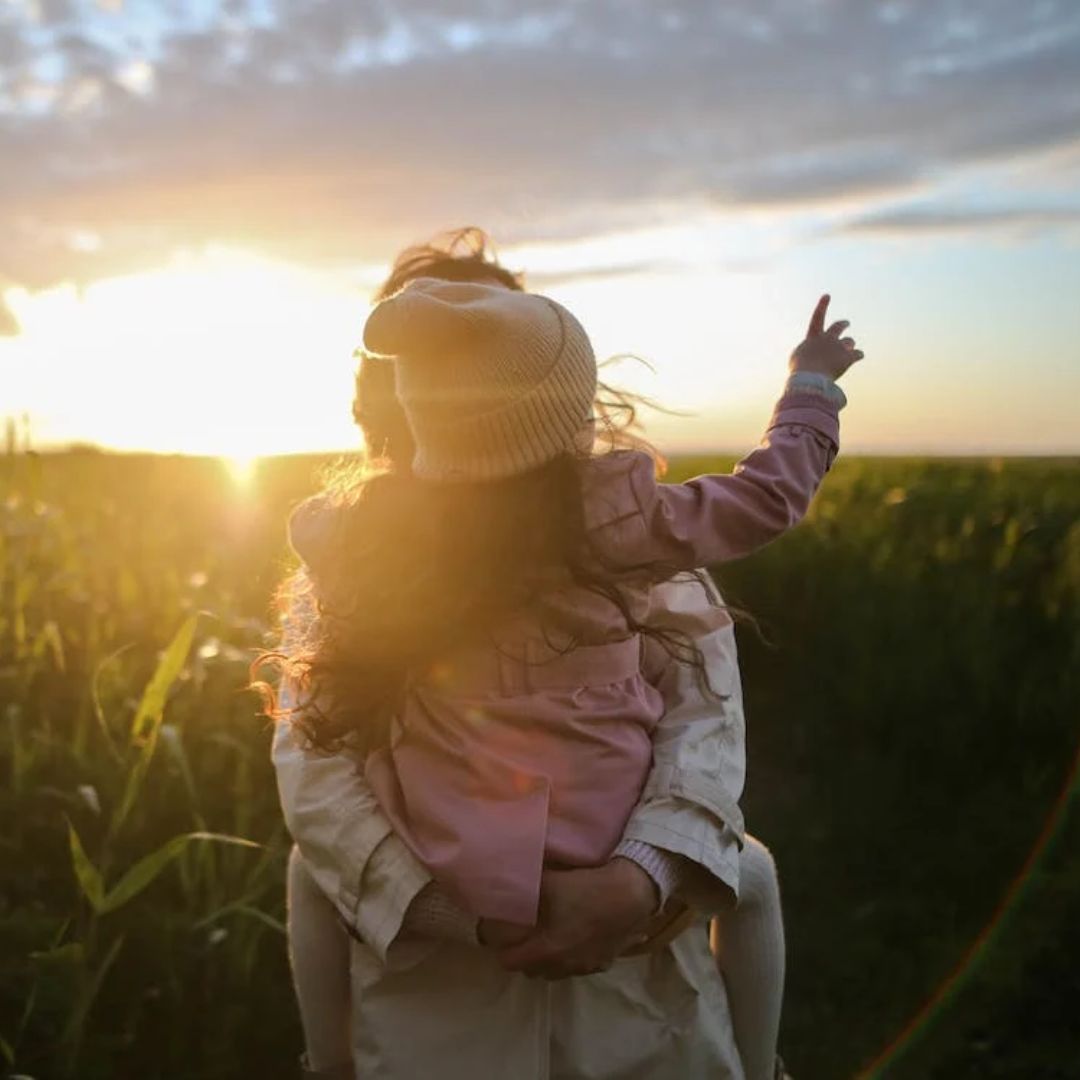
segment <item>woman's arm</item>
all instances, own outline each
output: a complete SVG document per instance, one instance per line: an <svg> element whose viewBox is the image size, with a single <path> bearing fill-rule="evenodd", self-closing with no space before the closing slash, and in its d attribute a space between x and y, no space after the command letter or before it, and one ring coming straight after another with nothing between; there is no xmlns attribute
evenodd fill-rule
<svg viewBox="0 0 1080 1080"><path fill-rule="evenodd" d="M745 724L733 624L713 583L686 576L653 587L650 622L688 634L702 653L710 687L718 697L707 694L693 668L658 654L652 678L663 697L665 711L653 734L653 766L615 854L634 859L648 871L656 853L664 853L679 869L673 890L690 894L695 906L711 913L729 906L738 893L738 855L745 833L739 804L745 777ZM669 881L673 872L670 862L666 868Z"/></svg>
<svg viewBox="0 0 1080 1080"><path fill-rule="evenodd" d="M409 906L431 880L429 874L392 830L367 783L350 758L343 754L328 755L303 747L288 722L279 722L274 735L272 752L283 813L288 830L299 847L309 873L326 896L334 903L348 928L359 937L385 962L388 947L398 935Z"/></svg>

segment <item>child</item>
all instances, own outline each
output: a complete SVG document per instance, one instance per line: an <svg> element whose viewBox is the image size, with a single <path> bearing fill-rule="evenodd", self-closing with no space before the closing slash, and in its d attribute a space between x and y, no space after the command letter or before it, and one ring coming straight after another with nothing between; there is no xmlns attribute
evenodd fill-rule
<svg viewBox="0 0 1080 1080"><path fill-rule="evenodd" d="M500 288L420 280L376 308L364 333L367 347L397 359L397 389L417 444L412 493L390 487L340 513L337 543L327 540L325 503L310 503L293 519L293 543L309 567L329 631L307 653L308 684L358 671L377 684L376 674L395 669L398 677L366 688L366 701L336 690L337 707L303 721L305 733L322 746L352 735L370 746L366 773L395 829L459 903L481 917L487 941L512 941L535 922L541 865L594 865L610 855L650 762L649 733L658 716L659 698L640 672L642 638L686 649L646 621L648 587L676 572L746 554L798 521L836 453L838 394L830 381L861 357L839 323L824 332L827 297L818 304L807 339L791 358L794 374L764 443L727 476L704 477L685 485L656 486L649 458L633 451L589 457L595 365L587 337L572 315L549 300ZM470 566L469 546L458 539L488 525L500 540L514 534L498 521L500 504L542 532L555 516L561 526L538 538L521 528L517 551L488 545L492 576L501 581L499 558L528 567L528 556L541 556L522 588L503 599L473 580L446 604L439 576ZM394 575L365 576L362 564L381 525L381 542L413 547L409 555L442 555L447 565L418 568L434 602L429 622L439 629L416 645L411 634L424 620L394 615ZM379 713L394 722L390 745L373 723ZM454 511L470 514L470 530L449 531ZM473 584L480 602L460 603Z"/></svg>

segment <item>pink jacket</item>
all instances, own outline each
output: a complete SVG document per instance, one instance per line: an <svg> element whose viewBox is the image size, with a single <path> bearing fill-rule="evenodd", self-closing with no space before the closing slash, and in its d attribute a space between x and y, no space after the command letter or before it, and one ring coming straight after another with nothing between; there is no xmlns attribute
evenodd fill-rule
<svg viewBox="0 0 1080 1080"><path fill-rule="evenodd" d="M526 924L536 922L541 869L545 865L584 866L604 863L617 844L651 765L651 732L662 712L662 700L644 672L641 643L612 604L568 582L546 597L541 610L509 620L490 647L473 647L445 657L432 673L412 685L395 724L392 746L368 757L365 774L394 830L461 905L479 916ZM660 562L673 572L735 559L759 548L799 522L838 450L838 404L823 395L790 390L780 399L763 442L727 475L708 475L677 485L657 484L649 457L632 451L598 456L583 470L586 526L595 547L606 560L627 567ZM626 593L637 616L646 615L651 579L629 575ZM565 653L549 631L554 624L579 645ZM294 535L294 545L303 557L302 539Z"/></svg>

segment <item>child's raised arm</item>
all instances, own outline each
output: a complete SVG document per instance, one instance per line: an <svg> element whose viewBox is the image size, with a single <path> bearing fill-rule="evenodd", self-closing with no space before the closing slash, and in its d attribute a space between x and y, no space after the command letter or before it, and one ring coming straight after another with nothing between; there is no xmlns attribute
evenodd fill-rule
<svg viewBox="0 0 1080 1080"><path fill-rule="evenodd" d="M840 337L849 324L842 320L824 328L829 299L826 294L815 307L806 337L793 351L789 365L791 373L761 444L737 464L731 474L705 475L681 484L657 484L648 457L631 454L629 467L617 460L599 467L586 482L586 504L591 506L592 535L606 558L627 568L690 569L746 556L790 529L802 518L839 449L839 410L846 400L834 381L863 355L850 337ZM632 499L619 497L628 485ZM622 477L613 474L620 467L626 471Z"/></svg>

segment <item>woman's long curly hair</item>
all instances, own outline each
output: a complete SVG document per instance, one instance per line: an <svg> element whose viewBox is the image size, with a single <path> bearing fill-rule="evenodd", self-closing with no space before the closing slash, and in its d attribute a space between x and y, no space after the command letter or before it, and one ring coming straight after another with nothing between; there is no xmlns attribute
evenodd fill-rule
<svg viewBox="0 0 1080 1080"><path fill-rule="evenodd" d="M273 662L297 690L291 708L282 709L266 683L256 684L266 696L269 715L295 724L310 745L332 752L346 745L364 753L388 743L391 723L412 678L420 678L449 650L483 639L509 617L534 607L556 582L569 580L615 606L631 632L657 640L674 659L692 665L705 689L709 687L703 659L694 641L682 632L636 619L624 591L629 569L661 581L673 572L661 565L629 568L608 565L591 549L585 527L580 468L585 457L567 453L529 472L494 482L439 484L412 477L413 439L394 392L392 362L360 355L353 413L364 434L367 453L359 466L339 466L326 480L323 505L331 509L332 534L321 538L317 582L300 570L279 589L279 605L287 620L286 645L256 662ZM415 277L498 282L511 289L524 289L523 277L502 268L485 233L470 227L401 253L374 300L390 296ZM640 405L650 402L599 383L595 408L598 432L611 448L632 447L650 451L661 473L665 464L637 432ZM561 627L545 626L568 650L576 643Z"/></svg>

